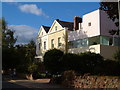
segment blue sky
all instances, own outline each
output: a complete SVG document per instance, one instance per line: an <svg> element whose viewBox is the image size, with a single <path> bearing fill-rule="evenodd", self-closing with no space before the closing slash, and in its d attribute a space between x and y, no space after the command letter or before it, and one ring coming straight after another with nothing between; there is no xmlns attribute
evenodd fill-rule
<svg viewBox="0 0 120 90"><path fill-rule="evenodd" d="M8 24L8 27L15 30L15 36L18 36L18 40L17 42L18 44L23 43L27 43L29 40L34 39L37 37L37 34L41 25L51 26L54 20L56 19L60 19L60 20L73 22L73 20L74 16L78 16L82 17L83 15L95 10L97 10L99 7L99 2L74 2L76 3L70 2L21 2L17 3L13 2L9 3L8 2L4 2L3 4L2 2L2 15L6 20Z"/></svg>

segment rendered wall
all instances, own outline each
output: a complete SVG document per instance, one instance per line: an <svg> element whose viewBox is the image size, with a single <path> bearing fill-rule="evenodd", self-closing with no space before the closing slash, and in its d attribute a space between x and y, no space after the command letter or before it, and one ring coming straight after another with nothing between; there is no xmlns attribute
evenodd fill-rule
<svg viewBox="0 0 120 90"><path fill-rule="evenodd" d="M116 46L111 46L101 45L100 48L100 54L107 59L109 59L114 60L113 55L114 57L114 53L118 50L119 47L120 49L120 47Z"/></svg>
<svg viewBox="0 0 120 90"><path fill-rule="evenodd" d="M51 40L54 39L54 48L57 48L58 50L58 38L61 38L60 42L62 43L63 47L65 47L65 30L64 29L59 31L58 31L54 33L49 34L48 37L48 49L52 49L51 46L52 48L51 44Z"/></svg>
<svg viewBox="0 0 120 90"><path fill-rule="evenodd" d="M100 14L99 10L96 10L92 12L87 14L83 15L83 24L82 22L83 31L87 33L85 34L89 37L91 37L95 36L100 35L100 16L99 12ZM91 26L88 26L88 23L91 23Z"/></svg>
<svg viewBox="0 0 120 90"><path fill-rule="evenodd" d="M114 23L111 19L110 20L107 14L105 13L106 12L101 10L100 13L100 27L101 31L100 34L102 35L111 36L109 32L109 30L113 30L111 29L115 30L118 30L118 26L117 28Z"/></svg>

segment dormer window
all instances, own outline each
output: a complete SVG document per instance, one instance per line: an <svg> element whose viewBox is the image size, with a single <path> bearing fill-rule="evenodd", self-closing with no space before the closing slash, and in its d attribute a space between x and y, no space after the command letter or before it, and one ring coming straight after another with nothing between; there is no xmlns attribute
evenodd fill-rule
<svg viewBox="0 0 120 90"><path fill-rule="evenodd" d="M91 26L91 22L90 23L89 21L88 26Z"/></svg>
<svg viewBox="0 0 120 90"><path fill-rule="evenodd" d="M55 31L57 31L57 26L55 26Z"/></svg>

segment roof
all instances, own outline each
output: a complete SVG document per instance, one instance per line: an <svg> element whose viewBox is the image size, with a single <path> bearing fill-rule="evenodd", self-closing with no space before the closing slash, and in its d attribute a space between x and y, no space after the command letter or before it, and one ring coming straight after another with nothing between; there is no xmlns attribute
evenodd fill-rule
<svg viewBox="0 0 120 90"><path fill-rule="evenodd" d="M63 27L67 27L69 29L67 30L73 31L73 28L74 24L75 23L71 22L62 21L58 19L55 20Z"/></svg>
<svg viewBox="0 0 120 90"><path fill-rule="evenodd" d="M42 25L44 29L46 32L47 34L48 32L50 28L50 27Z"/></svg>

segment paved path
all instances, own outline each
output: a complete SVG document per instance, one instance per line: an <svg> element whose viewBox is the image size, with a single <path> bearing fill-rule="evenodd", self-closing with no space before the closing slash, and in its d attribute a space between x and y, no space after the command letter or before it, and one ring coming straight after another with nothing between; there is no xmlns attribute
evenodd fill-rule
<svg viewBox="0 0 120 90"><path fill-rule="evenodd" d="M39 81L23 80L11 80L9 81L3 81L2 83L2 87L3 89L1 90L11 90L9 89L14 90L16 89L19 90L17 89L24 90L22 89L27 90L38 90L36 89L43 90L67 90L65 88L59 85L46 83L43 83Z"/></svg>

